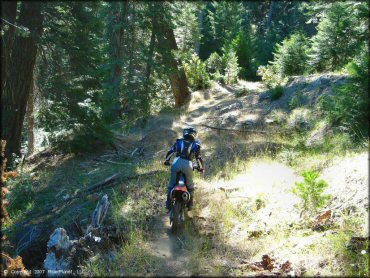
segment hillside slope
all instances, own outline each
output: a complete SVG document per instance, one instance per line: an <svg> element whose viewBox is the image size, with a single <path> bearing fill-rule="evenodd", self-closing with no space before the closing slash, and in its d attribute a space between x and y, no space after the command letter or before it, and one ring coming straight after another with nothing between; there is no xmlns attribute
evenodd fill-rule
<svg viewBox="0 0 370 278"><path fill-rule="evenodd" d="M320 128L322 124L317 105L321 96L331 93L334 86L346 82L347 76L328 74L292 77L286 85L283 96L277 100L272 100L269 92L262 83L241 81L233 86L215 84L210 89L194 92L191 103L186 110L162 113L149 119L145 127L135 127L129 132L117 133L114 148L86 156L46 156L32 160L26 171L23 183L27 182L34 197L27 201L30 205L5 228L10 243L4 247L10 252L12 243L23 258L27 267L40 267L45 258L47 241L54 228L64 227L72 240L80 238L75 223L85 231L97 201L107 192L111 205L106 218L107 224L118 228L120 239L106 247L97 249L92 257L78 266L89 275L256 275L342 275L366 273L368 254L360 254L367 248L365 243L350 247L353 240L368 238L368 159L366 149L360 146L341 150L337 148L330 149L331 137L336 138L331 127ZM185 125L193 125L198 129L207 168L205 177L195 173L196 188L195 210L189 214L187 233L182 238L170 235L168 219L164 209L165 193L170 171L161 164L166 152L180 134ZM324 193L332 195L331 201L315 213L302 217L302 200L291 191L296 182L303 182L302 170L315 170L329 184ZM93 184L119 173L126 177L86 195L77 195ZM16 189L20 185L16 181L10 187Z"/></svg>

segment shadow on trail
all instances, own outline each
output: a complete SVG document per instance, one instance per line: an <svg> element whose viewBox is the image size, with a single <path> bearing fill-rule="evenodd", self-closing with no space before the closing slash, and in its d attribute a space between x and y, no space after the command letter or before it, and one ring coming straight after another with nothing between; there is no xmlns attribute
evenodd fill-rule
<svg viewBox="0 0 370 278"><path fill-rule="evenodd" d="M78 239L81 235L80 227L86 228L91 222L91 217L97 202L104 194L108 194L110 202L114 188L119 190L123 197L131 188L126 189L126 185L135 183L135 180L125 181L117 181L91 193L90 193L68 201L68 197L73 196L78 191L82 191L90 186L111 176L116 173L122 173L126 176L135 176L141 174L141 161L131 160L131 164L117 165L102 161L95 161L94 158L100 157L102 153L88 154L62 160L56 167L35 171L39 179L31 185L35 196L33 200L34 205L3 232L8 237L9 244L3 244L4 251L13 256L18 254L23 258L23 262L27 269L42 269L47 250L47 241L54 230L59 227L63 227L71 239ZM106 223L112 224L111 211L107 215ZM155 176L167 175L167 171L157 171ZM123 157L113 157L115 161L128 161ZM151 178L145 177L140 180Z"/></svg>

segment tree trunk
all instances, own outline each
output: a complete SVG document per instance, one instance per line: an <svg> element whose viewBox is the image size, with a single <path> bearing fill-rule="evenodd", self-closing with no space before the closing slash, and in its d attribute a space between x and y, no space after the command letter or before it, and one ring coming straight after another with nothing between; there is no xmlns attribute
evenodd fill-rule
<svg viewBox="0 0 370 278"><path fill-rule="evenodd" d="M195 52L199 57L200 43L200 38L202 33L203 23L203 11L204 10L200 9L198 11L198 24L199 36L195 42L195 46L194 47Z"/></svg>
<svg viewBox="0 0 370 278"><path fill-rule="evenodd" d="M110 58L112 65L109 81L109 97L106 98L107 102L104 107L105 111L105 116L111 121L121 117L120 108L121 82L122 84L122 63L123 57L124 39L125 29L127 14L127 8L128 2L124 1L122 2L111 2L112 7L109 17L111 21L107 23L108 27L110 47Z"/></svg>
<svg viewBox="0 0 370 278"><path fill-rule="evenodd" d="M34 100L36 88L36 82L35 77L34 75L32 89L30 93L27 105L27 127L28 137L27 135L28 141L28 148L27 155L31 155L34 151Z"/></svg>
<svg viewBox="0 0 370 278"><path fill-rule="evenodd" d="M20 157L21 137L21 133L29 95L32 89L33 72L35 64L37 52L37 41L40 37L42 30L42 24L43 18L41 12L42 4L39 2L22 2L19 20L16 25L27 27L30 32L28 36L16 36L14 40L8 72L10 76L5 80L4 89L2 92L2 101L1 105L2 115L2 138L6 140L8 146L6 150L6 155L8 159L8 165L12 165L12 153Z"/></svg>
<svg viewBox="0 0 370 278"><path fill-rule="evenodd" d="M1 18L4 20L1 20L1 30L5 30L3 35L0 36L1 40L1 45L2 49L1 54L1 91L3 91L5 82L9 75L9 66L11 51L13 45L15 32L15 23L17 11L17 1L2 1L1 4ZM6 20L7 22L3 21Z"/></svg>
<svg viewBox="0 0 370 278"><path fill-rule="evenodd" d="M163 62L168 69L168 74L170 81L172 90L174 95L175 103L175 107L180 107L186 104L190 101L191 94L188 88L188 84L184 70L180 66L182 61L176 61L173 51L177 51L178 49L173 30L165 20L162 13L156 13L154 17L154 23L156 34L160 46L158 49L162 57Z"/></svg>
<svg viewBox="0 0 370 278"><path fill-rule="evenodd" d="M275 6L275 1L273 0L271 2L269 11L267 20L266 29L266 33L267 35L269 31L271 26L273 14Z"/></svg>
<svg viewBox="0 0 370 278"><path fill-rule="evenodd" d="M155 32L153 22L152 23L152 30L150 42L149 47L148 55L147 59L146 72L146 82L145 86L146 90L148 89L150 78L152 65L153 61L153 57L155 41Z"/></svg>

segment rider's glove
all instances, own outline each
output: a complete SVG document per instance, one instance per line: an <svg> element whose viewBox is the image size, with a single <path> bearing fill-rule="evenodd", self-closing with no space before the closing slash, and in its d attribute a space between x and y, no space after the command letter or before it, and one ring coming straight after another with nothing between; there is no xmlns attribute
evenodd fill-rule
<svg viewBox="0 0 370 278"><path fill-rule="evenodd" d="M165 160L164 165L169 166L170 164L171 163L167 160Z"/></svg>

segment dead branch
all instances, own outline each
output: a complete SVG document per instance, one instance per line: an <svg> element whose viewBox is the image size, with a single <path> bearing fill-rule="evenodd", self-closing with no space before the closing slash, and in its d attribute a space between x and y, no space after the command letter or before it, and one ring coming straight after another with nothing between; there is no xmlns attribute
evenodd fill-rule
<svg viewBox="0 0 370 278"><path fill-rule="evenodd" d="M106 160L106 162L119 165L130 165L133 163L125 162L119 162L108 160Z"/></svg>
<svg viewBox="0 0 370 278"><path fill-rule="evenodd" d="M99 158L95 158L92 160L100 162L115 164L118 165L130 165L133 163L125 162L118 162L110 160L109 159L105 160Z"/></svg>
<svg viewBox="0 0 370 278"><path fill-rule="evenodd" d="M57 207L64 206L69 202L82 197L85 197L104 187L105 188L118 185L123 181L127 181L143 177L147 177L159 173L163 173L163 171L159 170L149 172L132 176L124 176L117 173L109 177L103 181L95 184L82 191L79 191L74 195L60 201L55 204L45 206L44 209L37 213L32 215L32 217L27 217L27 219L15 225L21 226L25 226L31 221L45 214L45 211L52 210L57 211ZM25 216L31 215L31 211L25 212ZM3 232L7 232L9 230L4 228Z"/></svg>
<svg viewBox="0 0 370 278"><path fill-rule="evenodd" d="M103 186L113 182L114 181L119 177L122 175L117 173L109 177L102 181L92 185L83 191L88 192L95 191L97 189Z"/></svg>
<svg viewBox="0 0 370 278"><path fill-rule="evenodd" d="M259 130L241 129L232 129L228 128L216 127L204 124L192 124L196 126L198 126L205 127L211 129L227 131L229 131L241 133L261 133L265 134L267 132ZM189 123L183 122L187 125L192 125Z"/></svg>
<svg viewBox="0 0 370 278"><path fill-rule="evenodd" d="M93 228L97 228L100 227L106 215L109 205L108 196L105 194L102 198L98 203L94 211L92 218L92 226Z"/></svg>
<svg viewBox="0 0 370 278"><path fill-rule="evenodd" d="M158 170L145 173L132 176L124 176L121 174L117 173L109 177L102 181L92 185L89 187L66 199L62 201L64 203L71 200L78 198L82 196L86 196L102 188L103 187L108 188L106 187L111 186L119 184L119 182L126 181L142 177L150 176L157 173L161 173L163 171Z"/></svg>
<svg viewBox="0 0 370 278"><path fill-rule="evenodd" d="M133 152L131 153L130 157L134 157L133 156L138 150L138 148L135 148Z"/></svg>

